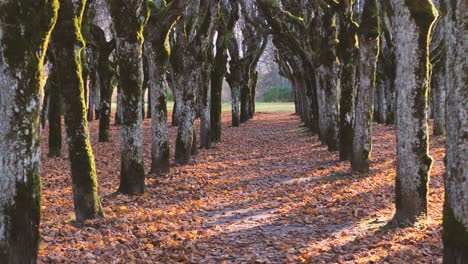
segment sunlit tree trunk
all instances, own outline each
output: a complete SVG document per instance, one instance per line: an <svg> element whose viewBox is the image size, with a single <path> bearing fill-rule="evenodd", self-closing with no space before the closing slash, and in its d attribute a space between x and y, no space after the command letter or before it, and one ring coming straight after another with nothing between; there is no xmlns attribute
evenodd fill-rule
<svg viewBox="0 0 468 264"><path fill-rule="evenodd" d="M445 199L443 219L444 264L463 264L468 263L468 171L467 167L468 161L468 65L466 58L468 57L468 18L466 14L468 7L468 2L463 0L444 1L447 8L446 24L447 50L448 71L447 112L447 144L445 190Z"/></svg>
<svg viewBox="0 0 468 264"><path fill-rule="evenodd" d="M429 46L431 33L437 13L431 0L415 1L405 1L404 5L400 0L390 0L393 11L392 22L392 28L395 40L397 59L396 78L397 102L397 159L396 194L396 211L394 222L401 225L414 223L418 217L425 217L427 213L427 204L428 184L432 160L428 153L428 138L427 105L429 82Z"/></svg>
<svg viewBox="0 0 468 264"><path fill-rule="evenodd" d="M119 85L121 89L122 117L121 140L121 161L120 184L118 191L125 194L140 194L145 192L145 178L143 158L143 146L142 105L142 95L143 67L142 58L143 30L148 14L145 0L115 0L110 3L111 16L113 20L119 69Z"/></svg>
<svg viewBox="0 0 468 264"><path fill-rule="evenodd" d="M40 168L40 107L41 103L40 92L43 86L42 68L51 30L55 23L57 15L58 1L29 1L5 0L0 2L0 52L1 56L0 65L0 163L0 263L36 263L38 253L41 191ZM38 23L31 23L32 19Z"/></svg>
<svg viewBox="0 0 468 264"><path fill-rule="evenodd" d="M88 126L86 120L86 107L84 99L84 87L81 70L81 54L84 44L81 35L81 25L84 5L86 1L70 0L60 2L59 16L56 28L53 34L53 46L56 59L56 67L65 107L65 123L67 135L68 148L71 171L73 192L73 196L75 207L76 221L80 223L87 219L92 219L103 215L100 200L97 191L97 182L95 164L90 142Z"/></svg>
<svg viewBox="0 0 468 264"><path fill-rule="evenodd" d="M431 76L431 92L433 101L432 106L434 123L433 121L433 136L445 135L446 109L446 80L447 78L446 73L447 69L445 37L445 21L446 19L445 14L441 15L434 31L431 44L431 51L430 55L432 67Z"/></svg>

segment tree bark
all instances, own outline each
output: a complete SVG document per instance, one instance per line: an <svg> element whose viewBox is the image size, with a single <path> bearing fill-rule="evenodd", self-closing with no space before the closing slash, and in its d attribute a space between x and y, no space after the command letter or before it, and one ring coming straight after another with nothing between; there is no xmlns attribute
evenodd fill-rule
<svg viewBox="0 0 468 264"><path fill-rule="evenodd" d="M210 75L212 68L209 63L205 63L202 70L200 88L201 86L201 104L200 115L201 119L200 126L200 147L202 148L211 149L211 118L210 113L211 91L211 82Z"/></svg>
<svg viewBox="0 0 468 264"><path fill-rule="evenodd" d="M7 0L0 2L0 50L1 57L0 64L0 127L0 263L36 263L38 253L41 191L40 168L40 107L41 103L40 92L43 86L42 79L42 69L51 31L55 23L57 15L58 1L27 1Z"/></svg>
<svg viewBox="0 0 468 264"><path fill-rule="evenodd" d="M352 153L351 164L352 169L359 172L367 172L370 166L372 143L372 124L375 82L375 77L377 65L377 59L379 52L379 38L380 34L379 15L379 8L377 0L365 0L360 24L358 33L359 47L359 61L357 71L357 91L356 102Z"/></svg>
<svg viewBox="0 0 468 264"><path fill-rule="evenodd" d="M111 2L111 14L114 24L114 28L119 68L119 85L121 89L122 111L121 146L121 164L120 185L118 191L125 194L141 194L146 192L143 154L142 98L143 66L142 58L143 32L148 13L145 0L116 0Z"/></svg>
<svg viewBox="0 0 468 264"><path fill-rule="evenodd" d="M49 76L47 81L47 85L49 90L49 106L50 110L48 115L49 123L49 129L48 144L49 150L48 157L60 157L62 148L62 108L63 104L61 86L59 82L58 75L58 69L56 65L55 65L50 68Z"/></svg>
<svg viewBox="0 0 468 264"><path fill-rule="evenodd" d="M354 23L353 8L350 1L341 1L339 6L342 17L340 20L340 30L339 32L340 46L338 50L340 59L342 61L341 78L340 112L339 139L339 152L340 160L351 160L352 154L354 109L354 100L356 93L356 80L357 48L355 36L357 29Z"/></svg>
<svg viewBox="0 0 468 264"><path fill-rule="evenodd" d="M81 70L81 54L84 44L81 35L82 12L84 7L85 1L73 0L61 1L57 25L53 37L53 46L56 57L57 72L62 90L65 108L65 123L66 129L72 180L76 219L77 223L81 223L85 220L103 216L100 200L97 191L97 182L95 165L89 138L89 132L86 120L86 107L84 99L84 87Z"/></svg>
<svg viewBox="0 0 468 264"><path fill-rule="evenodd" d="M395 39L397 59L396 79L397 97L397 159L396 194L396 213L394 217L394 222L400 225L414 224L420 216L425 217L427 213L427 204L428 184L432 160L428 153L428 138L427 107L429 75L429 50L430 36L437 13L431 0L417 1L405 0L405 5L398 0L390 0L393 9L392 26Z"/></svg>
<svg viewBox="0 0 468 264"><path fill-rule="evenodd" d="M468 2L463 0L445 1L447 11L446 22L447 52L448 70L447 75L448 79L447 106L447 144L445 190L445 199L443 219L444 264L463 264L468 263L468 170L466 165L468 161L468 72L468 64L466 60L468 53L468 34L466 10L468 10Z"/></svg>
<svg viewBox="0 0 468 264"><path fill-rule="evenodd" d="M151 168L151 173L154 174L168 173L170 169L170 150L168 133L167 106L166 96L167 90L166 90L164 77L167 66L167 56L164 58L156 58L156 55L165 51L156 51L152 44L148 42L145 45L145 51L148 61L149 84L150 88L149 90L150 94L152 125Z"/></svg>
<svg viewBox="0 0 468 264"><path fill-rule="evenodd" d="M440 136L445 134L446 100L446 73L447 67L445 37L445 17L441 16L434 30L431 45L431 52L430 54L432 67L431 82L431 91L433 102L432 106L433 114L433 136Z"/></svg>
<svg viewBox="0 0 468 264"><path fill-rule="evenodd" d="M111 53L115 47L115 42L111 42L109 43L105 41L104 34L101 34L101 45L99 54L98 63L98 69L100 86L100 101L99 110L100 114L99 123L99 142L110 142L110 135L109 131L112 102L112 96L114 89L112 83L112 79L114 75L114 69L113 69L109 58Z"/></svg>

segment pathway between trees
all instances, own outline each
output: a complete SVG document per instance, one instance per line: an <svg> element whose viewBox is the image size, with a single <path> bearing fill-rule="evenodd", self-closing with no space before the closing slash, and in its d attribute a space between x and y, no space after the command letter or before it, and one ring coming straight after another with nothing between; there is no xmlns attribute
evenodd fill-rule
<svg viewBox="0 0 468 264"><path fill-rule="evenodd" d="M45 141L43 145L43 205L42 236L40 262L131 263L171 263L175 262L198 263L294 263L302 261L318 263L385 261L413 263L417 262L434 263L441 262L440 226L442 201L443 141L434 139L431 153L435 159L431 184L429 220L414 228L385 231L379 229L393 216L393 190L395 171L395 131L390 127L375 125L373 164L369 174L350 174L348 162L339 162L337 153L331 153L313 136L300 127L299 118L288 113L259 114L252 120L238 128L229 127L229 112L222 116L224 121L223 141L211 150L201 150L192 165L171 168L171 176L147 179L148 194L136 198L114 194L118 186L119 156L119 127L112 127L112 144L97 143L97 121L90 125L99 178L99 187L106 218L88 222L80 229L73 226L73 212L68 163L65 158L51 160L46 157L47 151ZM145 161L149 169L150 131L150 120L145 120ZM170 133L174 142L174 127Z"/></svg>

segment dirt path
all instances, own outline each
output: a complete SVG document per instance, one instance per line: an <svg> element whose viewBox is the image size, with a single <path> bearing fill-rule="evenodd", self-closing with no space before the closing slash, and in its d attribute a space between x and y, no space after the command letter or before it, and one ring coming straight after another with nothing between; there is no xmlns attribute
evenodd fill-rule
<svg viewBox="0 0 468 264"><path fill-rule="evenodd" d="M224 115L223 141L211 150L201 150L191 166L173 167L169 176L147 179L148 194L140 197L129 197L113 194L118 186L119 164L119 129L113 126L111 144L97 143L97 122L90 124L99 177L100 190L106 218L89 222L81 229L74 227L68 164L65 159L50 160L46 158L47 149L44 145L43 183L44 187L43 202L42 241L40 255L40 262L127 263L223 263L294 263L303 261L311 263L366 263L370 261L397 263L405 262L437 263L441 261L440 223L442 198L443 142L437 139L431 152L436 159L431 187L429 220L414 228L382 232L379 228L393 216L393 186L395 171L395 132L391 127L377 126L374 133L374 161L370 173L358 175L350 173L348 162L339 162L337 153L331 153L300 126L298 118L287 113L259 114L252 120L238 128L229 127L229 114ZM149 119L145 123L145 160L148 168L150 144L149 133ZM172 142L176 132L172 128Z"/></svg>

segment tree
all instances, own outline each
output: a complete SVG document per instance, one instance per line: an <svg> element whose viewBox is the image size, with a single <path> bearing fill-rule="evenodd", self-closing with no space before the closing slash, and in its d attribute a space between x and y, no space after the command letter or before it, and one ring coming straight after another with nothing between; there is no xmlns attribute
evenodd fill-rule
<svg viewBox="0 0 468 264"><path fill-rule="evenodd" d="M201 71L208 62L207 51L211 43L212 38L211 36L219 6L218 1L197 0L199 1L191 1L184 15L176 26L175 38L176 40L173 44L173 52L170 59L173 73L172 82L174 86L174 90L178 90L181 96L182 102L178 102L179 106L181 110L176 142L175 159L177 164L185 164L191 161L192 153L192 148L196 146L193 123L196 116L197 95L198 95L202 85Z"/></svg>
<svg viewBox="0 0 468 264"><path fill-rule="evenodd" d="M180 17L187 5L189 1L173 1L166 5L159 1L151 3L150 7L151 13L145 32L145 54L148 65L148 76L151 107L152 127L151 166L151 173L165 173L169 172L170 166L170 154L167 113L166 83L165 78L170 55L169 34L175 23Z"/></svg>
<svg viewBox="0 0 468 264"><path fill-rule="evenodd" d="M40 168L40 107L41 103L40 92L43 86L43 65L51 32L56 22L58 10L58 1L6 0L0 2L0 52L2 60L0 60L0 110L2 114L0 118L0 177L0 263L35 263L38 253L41 191Z"/></svg>
<svg viewBox="0 0 468 264"><path fill-rule="evenodd" d="M397 56L396 75L397 105L397 172L395 188L396 192L396 212L394 218L395 224L413 224L420 216L424 217L427 213L427 202L428 184L432 160L428 153L427 101L430 76L429 71L429 50L430 36L438 13L431 0L417 1L407 1L403 4L396 0L389 0L390 5L393 11L391 18L391 27L393 32Z"/></svg>
<svg viewBox="0 0 468 264"><path fill-rule="evenodd" d="M227 72L227 68L228 56L227 52L232 38L234 34L234 27L239 17L239 4L237 0L229 1L224 0L221 4L220 18L217 21L216 30L217 28L216 53L213 63L213 69L211 75L211 139L215 142L219 142L221 138L222 123L221 119L222 113L222 90L223 82Z"/></svg>
<svg viewBox="0 0 468 264"><path fill-rule="evenodd" d="M363 9L362 14L358 14L359 23L358 36L359 48L358 55L359 61L357 69L357 91L354 123L354 127L351 165L353 170L364 172L369 170L372 145L371 135L372 131L373 109L374 98L375 78L379 49L380 27L380 16L378 0L365 0L363 3Z"/></svg>
<svg viewBox="0 0 468 264"><path fill-rule="evenodd" d="M431 107L433 114L433 136L445 135L446 117L446 97L447 63L446 52L447 54L445 37L445 29L446 17L445 10L441 10L440 7L439 1L434 1L440 11L440 16L434 30L431 43L431 51L430 56L432 68L431 69L431 86L430 93L432 98L431 103Z"/></svg>
<svg viewBox="0 0 468 264"><path fill-rule="evenodd" d="M118 191L125 194L141 194L145 192L145 179L143 158L142 117L142 93L143 71L142 55L143 49L143 32L148 16L148 11L145 0L111 0L110 7L116 41L116 48L118 60L119 74L119 84L121 91L122 123L121 132L121 164L120 185Z"/></svg>
<svg viewBox="0 0 468 264"><path fill-rule="evenodd" d="M97 182L95 164L90 142L89 137L89 132L86 120L86 107L84 97L84 86L81 69L81 55L85 44L81 34L81 29L84 10L86 1L82 0L65 0L60 2L59 16L57 22L52 41L56 62L56 67L57 73L61 87L65 108L65 124L67 135L68 149L73 188L73 197L75 208L76 222L81 223L85 220L103 216L100 200L97 191Z"/></svg>
<svg viewBox="0 0 468 264"><path fill-rule="evenodd" d="M339 150L340 160L351 160L354 129L353 125L354 115L354 100L356 93L356 70L358 58L356 38L357 30L357 24L354 17L353 6L354 2L349 0L340 1L338 6L339 20L340 22L338 55L342 63L341 68L341 88L340 103L339 126Z"/></svg>
<svg viewBox="0 0 468 264"><path fill-rule="evenodd" d="M468 10L468 1L457 0L455 1L444 1L443 4L447 12L446 20L447 52L447 59L450 63L448 68L447 129L447 145L446 164L445 187L445 200L443 216L443 233L444 255L444 263L468 263L468 172L466 164L468 163L468 85L468 65L466 59L468 55L467 46L468 48L468 34L466 10Z"/></svg>
<svg viewBox="0 0 468 264"><path fill-rule="evenodd" d="M48 157L60 157L62 148L62 113L63 104L61 86L59 82L58 69L54 57L51 50L49 50L49 60L50 62L49 75L46 86L49 92L49 109L48 113L49 127L48 144L49 150Z"/></svg>

